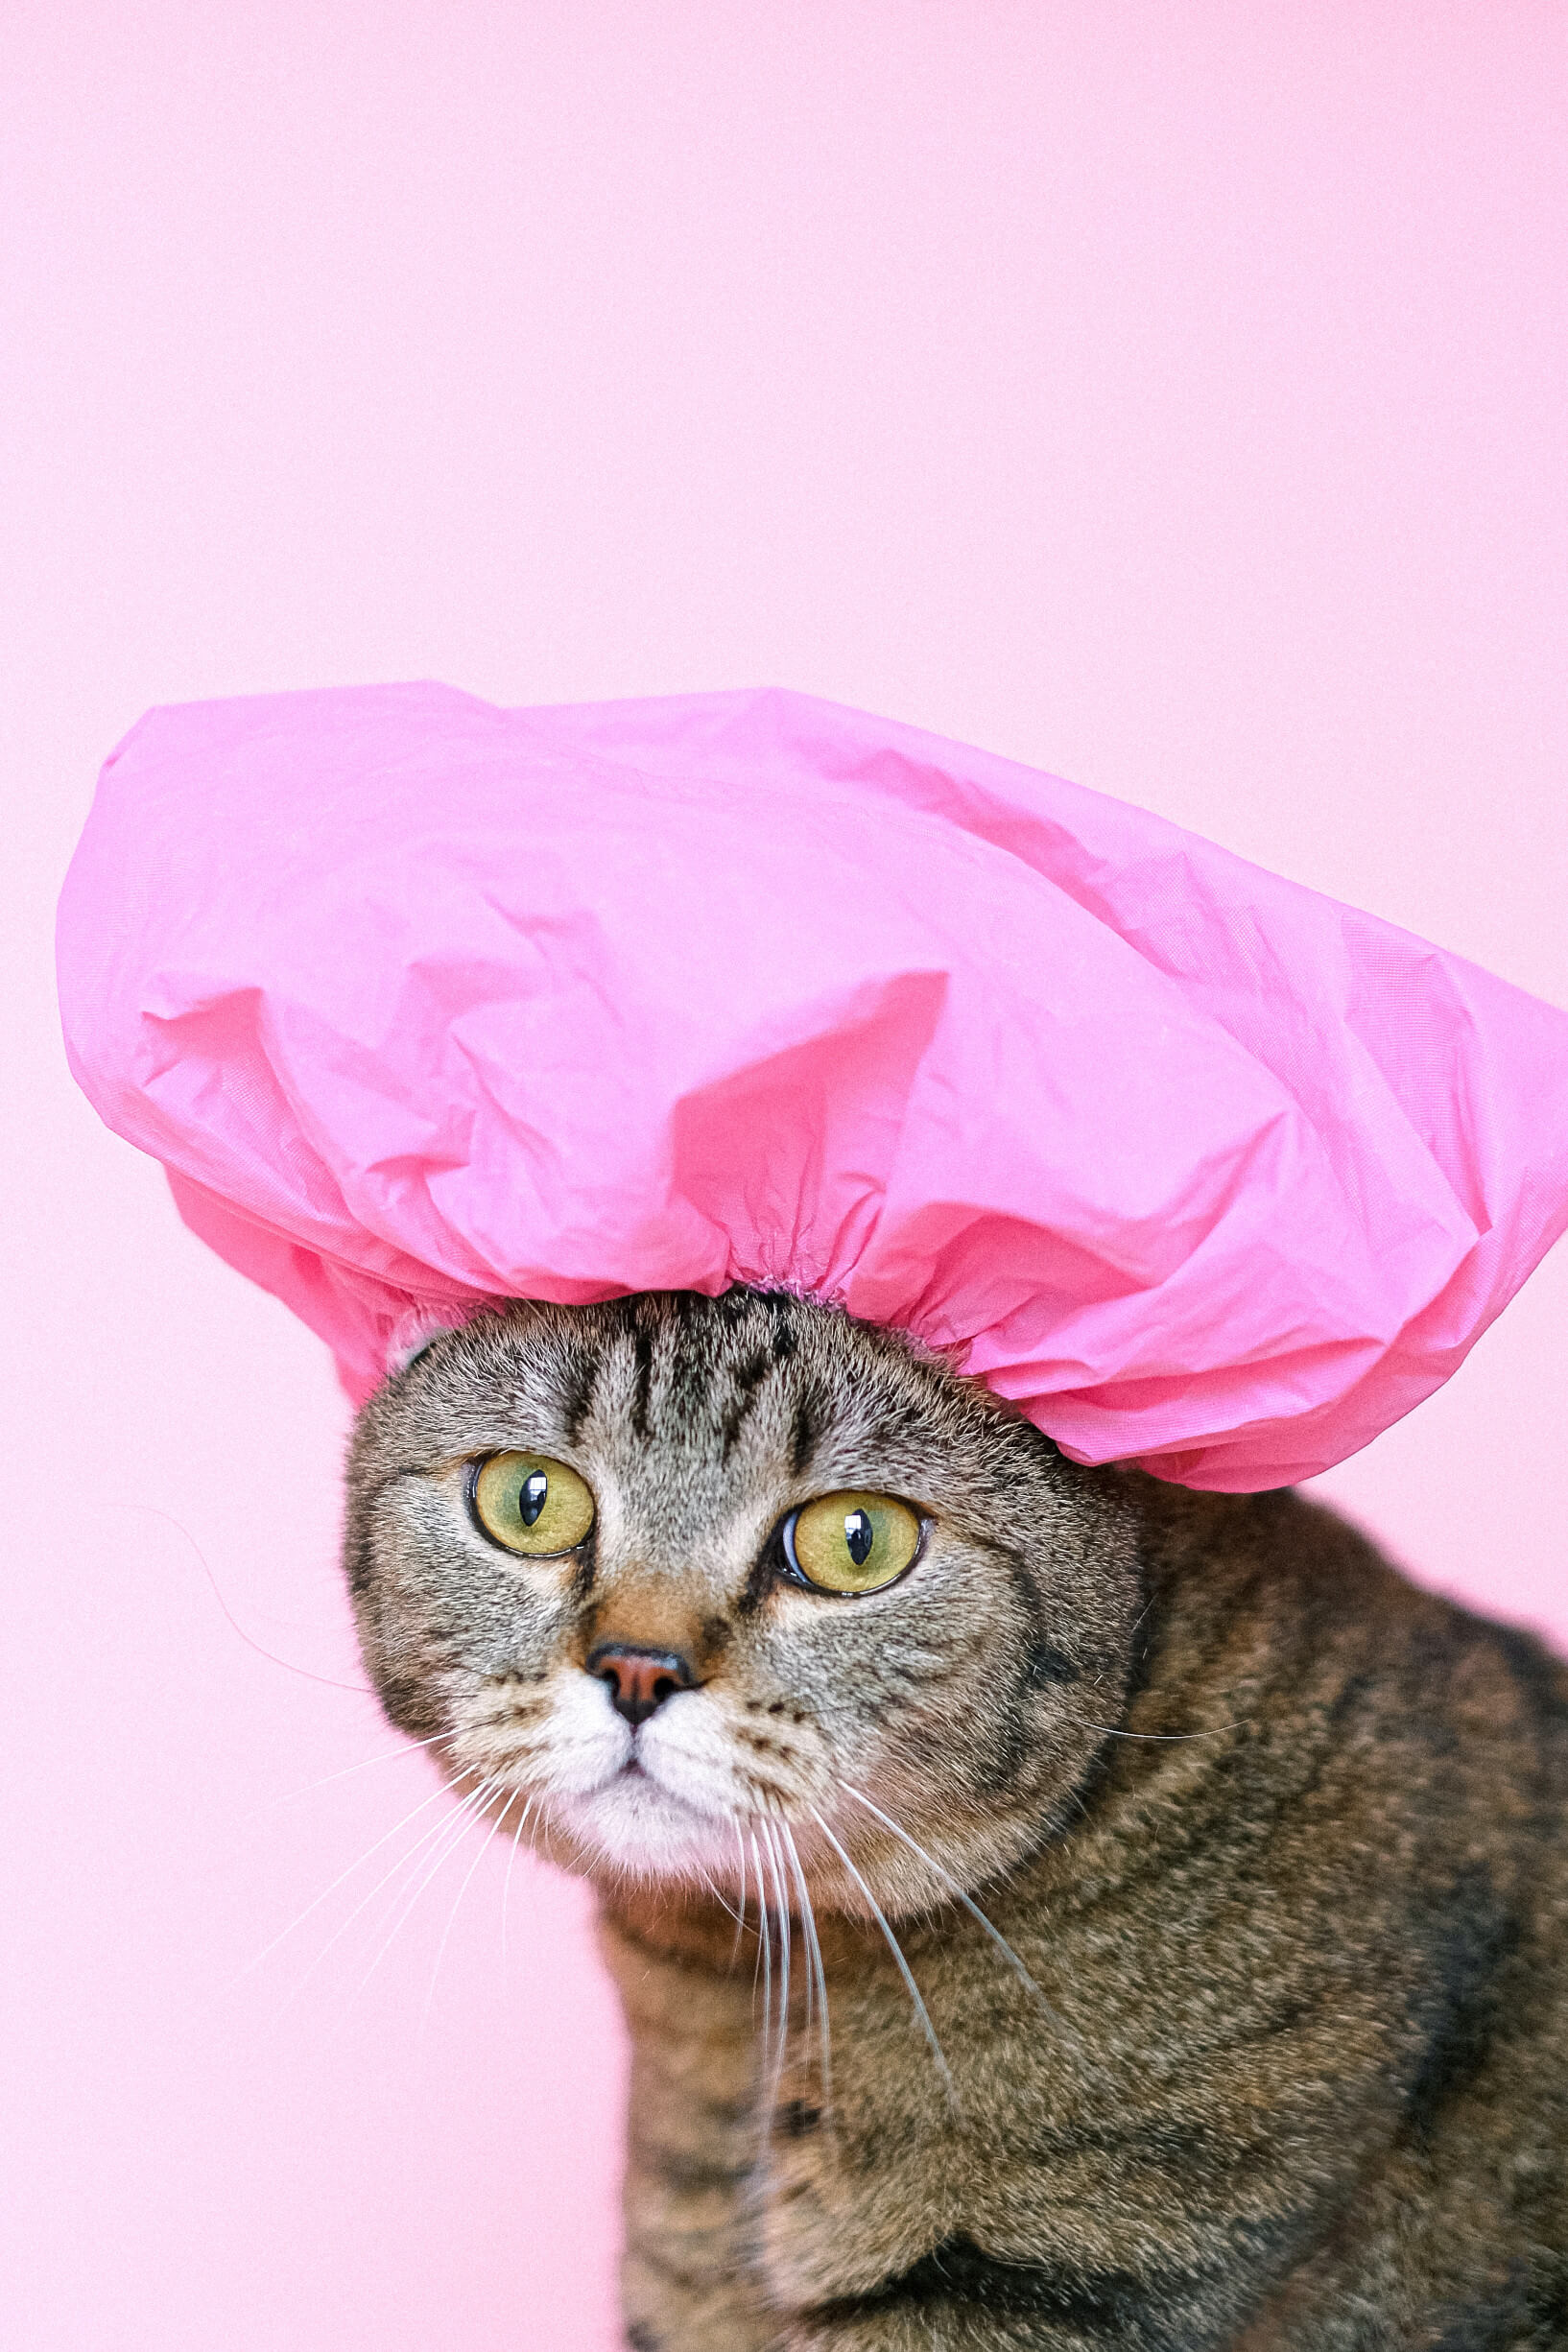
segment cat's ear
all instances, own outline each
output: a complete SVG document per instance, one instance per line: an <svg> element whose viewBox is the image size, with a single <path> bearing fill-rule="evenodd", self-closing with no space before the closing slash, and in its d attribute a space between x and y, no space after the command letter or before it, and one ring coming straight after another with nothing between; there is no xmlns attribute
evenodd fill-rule
<svg viewBox="0 0 1568 2352"><path fill-rule="evenodd" d="M396 1320L387 1341L385 1352L386 1378L392 1381L409 1369L438 1340L462 1327L466 1319L460 1311L416 1306L411 1308Z"/></svg>

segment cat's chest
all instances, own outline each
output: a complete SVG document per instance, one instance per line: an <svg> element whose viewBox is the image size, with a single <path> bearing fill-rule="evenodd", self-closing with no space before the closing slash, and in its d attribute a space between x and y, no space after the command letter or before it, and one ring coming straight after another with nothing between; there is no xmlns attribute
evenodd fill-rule
<svg viewBox="0 0 1568 2352"><path fill-rule="evenodd" d="M1108 2204L1125 2220L1144 2206L1152 2217L1170 2194L1156 2165L1141 2162L1119 2128L1096 2129L1080 2070L1037 2016L999 2020L981 2004L967 2025L943 2017L940 2062L924 2036L898 2048L909 2023L894 2012L836 2042L837 2055L827 2097L822 2096L820 2065L802 2067L783 2083L757 2184L757 2220L763 2265L777 2299L796 2309L888 2293L907 2276L986 2260L1070 2269L1091 2245L1098 2265L1123 2265L1135 2257L1137 2232L1107 2228Z"/></svg>
<svg viewBox="0 0 1568 2352"><path fill-rule="evenodd" d="M1016 1977L912 1939L934 2039L924 2032L896 1972L876 1968L842 1990L833 2020L831 2093L822 2097L820 2056L798 2042L796 2068L782 2085L757 2182L756 2239L772 2294L788 2309L944 2294L1090 2327L1102 2306L1124 2311L1144 2301L1191 2303L1191 2342L1223 2341L1245 2276L1269 2276L1289 2261L1312 2224L1300 2166L1331 2123L1349 2140L1365 2120L1334 2091L1330 2051L1313 2047L1314 2024L1258 1984L1221 2036L1201 2032L1201 1986L1192 1955L1153 1968L1099 1971L1091 2036ZM1079 1974L1093 1958L1062 1937L1056 1955ZM1347 2028L1336 2026L1342 2062Z"/></svg>

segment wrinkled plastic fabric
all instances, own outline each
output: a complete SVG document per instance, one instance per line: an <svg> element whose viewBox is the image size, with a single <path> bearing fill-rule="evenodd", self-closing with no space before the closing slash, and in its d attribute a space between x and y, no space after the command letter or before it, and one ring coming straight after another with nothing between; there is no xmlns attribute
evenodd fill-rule
<svg viewBox="0 0 1568 2352"><path fill-rule="evenodd" d="M912 1334L989 1383L1082 1461L1128 1459L1191 1485L1246 1490L1295 1482L1355 1451L1442 1382L1568 1222L1568 1016L1410 936L1271 875L1146 813L986 754L808 698L771 692L509 711L433 684L240 700L150 712L109 759L60 903L59 986L71 1066L107 1123L166 1165L185 1222L329 1342L351 1395L362 1399L416 1338L501 1295L581 1303L638 1290L784 1286Z"/></svg>

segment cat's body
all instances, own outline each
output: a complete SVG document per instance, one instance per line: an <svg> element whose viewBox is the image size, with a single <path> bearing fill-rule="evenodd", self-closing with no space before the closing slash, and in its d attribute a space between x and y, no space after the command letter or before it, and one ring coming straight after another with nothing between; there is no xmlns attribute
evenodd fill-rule
<svg viewBox="0 0 1568 2352"><path fill-rule="evenodd" d="M1568 2343L1568 1671L1534 1645L1415 1592L1345 1526L1290 1494L1215 1498L1069 1463L1008 1410L882 1335L797 1302L737 1293L571 1311L518 1308L444 1340L368 1407L355 1445L348 1555L368 1658L394 1721L443 1746L453 1777L494 1813L534 1800L527 1834L602 1884L605 1941L633 2035L626 2290L630 2342L645 2352L1557 2352ZM906 1499L925 1530L906 1575L851 1598L805 1584L780 1533L811 1497L866 1490ZM594 1529L566 1557L511 1558L473 1523L463 1465L511 1447L569 1464L594 1494ZM616 1705L659 1658L674 1662L647 1706Z"/></svg>

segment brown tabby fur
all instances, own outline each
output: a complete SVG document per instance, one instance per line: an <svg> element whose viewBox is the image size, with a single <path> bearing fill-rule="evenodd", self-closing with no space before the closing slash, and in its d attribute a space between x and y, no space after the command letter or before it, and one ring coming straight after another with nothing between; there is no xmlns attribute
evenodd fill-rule
<svg viewBox="0 0 1568 2352"><path fill-rule="evenodd" d="M1217 1498L1073 1464L1004 1405L892 1339L820 1308L738 1290L716 1301L673 1295L579 1310L516 1306L440 1340L366 1408L354 1443L346 1552L367 1658L392 1720L440 1746L454 1781L511 1829L529 1794L528 1837L602 1886L603 1936L633 2039L625 2276L629 2342L643 2352L1556 2352L1568 2339L1568 1672L1537 1645L1413 1589L1344 1524L1291 1493ZM927 1551L901 1584L845 1602L783 1581L778 1524L812 1495L852 1485L903 1495L930 1516ZM486 1543L462 1506L463 1463L510 1445L570 1461L597 1493L596 1532L567 1562L518 1562ZM633 1734L582 1664L606 1636L684 1651L701 1679ZM868 1901L874 1896L908 1960L940 2059ZM831 2040L822 2037L802 1888L819 1930ZM787 1909L790 2031L777 2047Z"/></svg>

